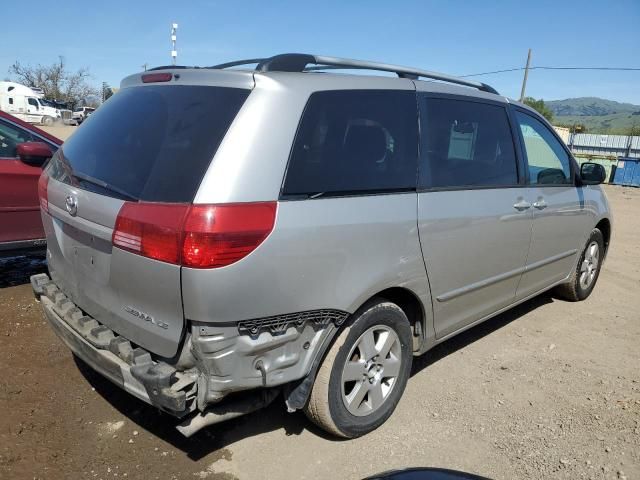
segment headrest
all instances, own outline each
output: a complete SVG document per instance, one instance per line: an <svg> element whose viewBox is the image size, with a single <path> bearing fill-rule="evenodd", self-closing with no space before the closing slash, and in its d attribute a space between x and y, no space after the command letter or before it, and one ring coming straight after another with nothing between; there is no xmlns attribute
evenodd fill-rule
<svg viewBox="0 0 640 480"><path fill-rule="evenodd" d="M366 162L374 162L382 159L386 152L386 137L382 127L375 125L370 126L364 125L353 125L348 130L344 148L346 154L351 158Z"/></svg>

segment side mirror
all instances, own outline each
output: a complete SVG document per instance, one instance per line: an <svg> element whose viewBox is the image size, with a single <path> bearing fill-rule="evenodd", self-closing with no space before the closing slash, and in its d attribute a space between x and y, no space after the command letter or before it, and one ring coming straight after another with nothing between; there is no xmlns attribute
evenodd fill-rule
<svg viewBox="0 0 640 480"><path fill-rule="evenodd" d="M16 150L18 156L22 162L32 166L42 166L47 160L53 156L53 153L50 147L44 142L25 142L17 145Z"/></svg>
<svg viewBox="0 0 640 480"><path fill-rule="evenodd" d="M596 163L586 162L581 165L580 170L580 176L581 180L584 185L595 185L600 184L604 182L606 178L606 172L603 166Z"/></svg>

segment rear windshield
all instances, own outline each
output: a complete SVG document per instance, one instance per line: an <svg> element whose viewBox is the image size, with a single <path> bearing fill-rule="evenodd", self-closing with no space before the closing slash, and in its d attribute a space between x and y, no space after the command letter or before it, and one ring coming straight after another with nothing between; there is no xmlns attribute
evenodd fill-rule
<svg viewBox="0 0 640 480"><path fill-rule="evenodd" d="M93 114L62 147L53 159L49 173L53 178L98 193L125 199L165 202L192 202L202 178L227 130L251 91L244 89L204 86L157 86L125 88L112 97Z"/></svg>

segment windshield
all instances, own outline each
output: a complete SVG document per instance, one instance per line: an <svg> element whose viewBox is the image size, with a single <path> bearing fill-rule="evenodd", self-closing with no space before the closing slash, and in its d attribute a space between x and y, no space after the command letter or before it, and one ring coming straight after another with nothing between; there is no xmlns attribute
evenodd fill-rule
<svg viewBox="0 0 640 480"><path fill-rule="evenodd" d="M123 198L162 202L192 202L200 182L228 128L250 92L244 89L204 86L173 86L151 86L127 88L112 97L91 116L91 121L83 124L54 156L48 173L55 179L103 194Z"/></svg>

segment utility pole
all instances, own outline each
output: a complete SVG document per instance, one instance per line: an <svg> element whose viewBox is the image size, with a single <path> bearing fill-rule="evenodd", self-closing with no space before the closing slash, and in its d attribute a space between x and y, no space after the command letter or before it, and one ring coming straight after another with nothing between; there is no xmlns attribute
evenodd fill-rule
<svg viewBox="0 0 640 480"><path fill-rule="evenodd" d="M521 102L524 101L525 95L526 85L530 66L531 56L532 52L530 48L528 51L528 55L525 70L522 86L520 100Z"/></svg>
<svg viewBox="0 0 640 480"><path fill-rule="evenodd" d="M172 61L172 65L176 64L177 53L176 46L178 23L173 23L172 25L171 32L171 36L172 48L171 53Z"/></svg>
<svg viewBox="0 0 640 480"><path fill-rule="evenodd" d="M147 70L148 64L146 61L145 63L140 66L144 69L142 70L146 71Z"/></svg>

